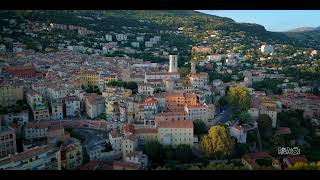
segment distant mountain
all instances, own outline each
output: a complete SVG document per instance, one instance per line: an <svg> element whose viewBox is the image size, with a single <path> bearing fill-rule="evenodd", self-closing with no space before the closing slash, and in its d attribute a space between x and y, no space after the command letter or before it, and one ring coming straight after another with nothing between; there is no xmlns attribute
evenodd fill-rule
<svg viewBox="0 0 320 180"><path fill-rule="evenodd" d="M292 29L286 32L303 32L312 31L316 29L315 27L300 27L298 28Z"/></svg>
<svg viewBox="0 0 320 180"><path fill-rule="evenodd" d="M252 23L236 23L233 19L211 15L191 10L93 10L87 10L83 11L78 10L68 11L38 11L0 11L0 17L7 17L27 19L31 21L38 21L47 23L51 22L72 25L82 26L98 32L107 32L111 31L116 32L120 32L123 30L122 26L135 27L140 27L146 32L153 32L163 30L171 30L176 31L178 28L183 27L190 32L192 32L187 35L196 42L202 41L203 37L208 36L208 32L219 30L224 32L223 36L235 36L235 34L242 34L241 36L246 37L242 44L245 44L249 46L254 43L256 39L271 44L284 43L319 49L320 49L320 27L313 29L309 27L300 28L286 32L271 32L266 30L264 26Z"/></svg>
<svg viewBox="0 0 320 180"><path fill-rule="evenodd" d="M320 30L320 26L318 27L303 27L294 29L284 33L284 35L285 33L288 37L293 38L298 42L305 45L305 46L310 47L314 49L320 49Z"/></svg>

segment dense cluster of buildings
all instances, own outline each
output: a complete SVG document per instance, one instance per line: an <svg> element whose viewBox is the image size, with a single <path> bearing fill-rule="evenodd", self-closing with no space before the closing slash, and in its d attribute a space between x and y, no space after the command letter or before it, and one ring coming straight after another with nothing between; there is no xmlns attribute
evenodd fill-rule
<svg viewBox="0 0 320 180"><path fill-rule="evenodd" d="M1 86L1 96L2 106L10 111L1 115L1 134L4 139L1 148L2 165L3 169L78 169L83 163L83 153L86 146L71 136L64 128L75 128L87 123L82 119L89 119L93 122L98 120L106 122L105 130L111 130L109 136L105 141L111 143L112 151L104 152L103 148L88 151L90 160L114 159L113 169L145 169L148 165L148 159L139 147L149 140L156 140L163 144L169 144L175 146L181 144L186 144L192 147L197 140L194 135L193 121L201 120L207 124L209 119L213 119L215 107L209 97L202 95L210 93L207 73L198 73L193 70L189 76L183 79L178 72L178 55L169 55L169 65L164 65L137 60L129 63L126 58L113 58L82 55L68 50L61 50L57 52L45 54L37 53L20 57L12 64L3 66ZM138 88L136 93L131 89L110 85L111 81L115 82L122 81L136 81ZM23 164L28 158L27 165L12 164L15 159ZM17 150L17 138L23 147ZM52 160L38 157L45 156L49 153ZM101 125L86 124L101 129ZM17 65L21 62L27 63L24 65ZM34 157L38 161L29 161ZM116 36L119 40L125 37ZM46 165L40 167L41 163ZM156 38L158 42L161 38ZM140 75L141 80L137 80Z"/></svg>
<svg viewBox="0 0 320 180"><path fill-rule="evenodd" d="M183 144L193 148L198 146L199 139L194 133L194 121L202 121L208 127L215 123L215 116L218 111L219 101L225 94L229 86L247 86L250 93L251 104L247 111L253 123L243 123L236 119L227 124L229 135L235 138L237 143L246 144L248 132L258 128L257 120L262 115L269 115L276 135L291 134L290 127L279 127L278 115L283 109L304 110L303 117L315 120L320 119L320 97L311 93L314 88L306 85L301 86L296 82L291 82L291 78L283 74L275 73L259 68L252 69L239 72L243 78L239 78L233 70L239 65L244 64L244 56L240 53L227 52L214 54L211 46L194 46L190 49L195 58L191 63L190 73L185 77L180 76L178 65L178 55L169 54L169 51L177 51L176 47L172 49L160 46L163 38L159 35L131 34L110 32L103 37L100 44L103 49L94 49L83 46L84 42L73 45L68 41L59 45L58 51L43 53L28 50L25 44L18 42L12 42L12 52L8 53L6 45L0 44L0 155L0 170L40 170L83 169L87 170L100 169L129 170L147 169L151 160L142 151L143 145L149 141L157 141L162 144L174 147ZM36 37L39 31L56 29L75 32L82 37L97 33L84 27L52 23L48 25L27 21L27 34ZM106 57L105 55L119 51L128 54L141 53L140 47L144 47L147 52L155 46L159 47L153 55L168 59L168 63L163 64L127 57ZM248 153L242 159L242 163L253 170L261 158L270 160L272 166L277 169L281 163L266 152ZM253 89L252 85L266 79L274 79L283 81L278 86L283 92L280 96ZM230 83L218 79L209 82L209 73L196 71L196 65L207 68L214 63L217 72L222 75L233 74ZM288 166L298 162L309 162L303 157L285 157L282 163ZM273 55L275 47L263 44L259 50L266 56ZM92 129L103 133L100 140L92 143L90 138L99 137L101 134L88 135ZM85 129L82 135L75 135L74 129ZM217 38L220 32L211 32L210 38ZM132 83L138 87L129 88ZM84 54L92 50L92 55ZM316 56L318 52L310 52Z"/></svg>

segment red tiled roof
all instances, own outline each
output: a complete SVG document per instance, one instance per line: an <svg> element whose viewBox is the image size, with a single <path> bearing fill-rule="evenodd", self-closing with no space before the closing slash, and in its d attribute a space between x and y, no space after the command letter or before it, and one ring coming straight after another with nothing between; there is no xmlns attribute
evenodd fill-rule
<svg viewBox="0 0 320 180"><path fill-rule="evenodd" d="M202 73L198 73L192 74L189 76L193 78L198 77L202 77L203 78L208 77L208 74L203 72Z"/></svg>
<svg viewBox="0 0 320 180"><path fill-rule="evenodd" d="M158 123L158 127L161 128L193 128L193 122L189 121L162 121Z"/></svg>
<svg viewBox="0 0 320 180"><path fill-rule="evenodd" d="M103 164L99 169L104 170L113 170L113 169L112 165L107 164Z"/></svg>
<svg viewBox="0 0 320 180"><path fill-rule="evenodd" d="M171 96L186 97L195 97L196 99L197 95L193 93L189 93L185 92L187 93L177 92L169 92L165 94L166 97Z"/></svg>
<svg viewBox="0 0 320 180"><path fill-rule="evenodd" d="M32 96L40 94L36 91L32 89L31 89L29 90L28 90L27 94L30 94Z"/></svg>
<svg viewBox="0 0 320 180"><path fill-rule="evenodd" d="M90 95L86 97L86 100L91 104L96 104L97 100L99 101L100 99L102 102L103 97L97 94L93 93L90 94Z"/></svg>
<svg viewBox="0 0 320 180"><path fill-rule="evenodd" d="M93 160L92 160L87 163L83 165L78 169L81 170L94 170L100 167L101 165L102 167L103 161Z"/></svg>
<svg viewBox="0 0 320 180"><path fill-rule="evenodd" d="M244 158L248 163L253 164L254 164L257 159L271 158L273 157L266 152L255 152L257 153L252 153L246 154L243 156L243 160Z"/></svg>
<svg viewBox="0 0 320 180"><path fill-rule="evenodd" d="M134 133L134 129L135 129L133 124L127 124L123 126L123 128L125 132L129 132Z"/></svg>
<svg viewBox="0 0 320 180"><path fill-rule="evenodd" d="M279 127L278 129L277 127L276 134L276 135L280 135L291 134L291 129L287 127Z"/></svg>
<svg viewBox="0 0 320 180"><path fill-rule="evenodd" d="M125 141L127 139L133 141L135 137L135 135L133 134L131 134L124 137Z"/></svg>
<svg viewBox="0 0 320 180"><path fill-rule="evenodd" d="M33 81L32 86L47 86L51 84L51 82L45 81L43 82L34 82Z"/></svg>
<svg viewBox="0 0 320 180"><path fill-rule="evenodd" d="M114 138L121 136L120 135L117 131L113 130L114 131L111 131L110 135Z"/></svg>
<svg viewBox="0 0 320 180"><path fill-rule="evenodd" d="M313 94L308 93L308 94L305 95L306 99L313 100L320 101L320 96L317 96Z"/></svg>
<svg viewBox="0 0 320 180"><path fill-rule="evenodd" d="M164 117L169 116L185 116L188 114L184 111L179 111L181 112L165 112L159 113L155 116L159 117L163 117L164 115Z"/></svg>
<svg viewBox="0 0 320 180"><path fill-rule="evenodd" d="M53 149L54 148L53 145L44 145L46 146L36 147L34 148L20 153L9 156L8 156L5 158L0 159L0 165L5 164L12 162L15 162L13 163L26 159L28 159L37 155L39 155Z"/></svg>
<svg viewBox="0 0 320 180"><path fill-rule="evenodd" d="M157 99L156 99L152 97L148 98L144 101L144 104L152 104L157 103Z"/></svg>
<svg viewBox="0 0 320 180"><path fill-rule="evenodd" d="M48 131L57 131L64 130L64 127L59 125L53 125L55 126L50 126Z"/></svg>
<svg viewBox="0 0 320 180"><path fill-rule="evenodd" d="M135 134L154 134L158 133L158 130L155 128L139 128L134 130Z"/></svg>
<svg viewBox="0 0 320 180"><path fill-rule="evenodd" d="M43 128L48 128L49 124L48 121L39 121L41 122L36 123L38 122L29 122L26 124L26 128L40 128L45 129Z"/></svg>
<svg viewBox="0 0 320 180"><path fill-rule="evenodd" d="M120 168L122 169L123 168L130 170L138 170L140 166L138 164L134 164L122 161L117 161L113 162L113 169Z"/></svg>
<svg viewBox="0 0 320 180"><path fill-rule="evenodd" d="M9 126L14 129L17 129L19 127L18 124L13 123L12 122ZM1 123L1 120L0 122ZM1 124L0 125L1 127Z"/></svg>

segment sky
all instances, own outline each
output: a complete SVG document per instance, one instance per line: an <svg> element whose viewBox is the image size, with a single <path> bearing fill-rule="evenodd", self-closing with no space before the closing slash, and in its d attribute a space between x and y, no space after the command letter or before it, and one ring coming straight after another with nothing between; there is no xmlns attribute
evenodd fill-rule
<svg viewBox="0 0 320 180"><path fill-rule="evenodd" d="M204 13L225 17L228 17L238 22L254 23L262 25L269 31L279 32L282 31L287 31L295 28L302 27L316 27L320 26L320 10L197 10Z"/></svg>

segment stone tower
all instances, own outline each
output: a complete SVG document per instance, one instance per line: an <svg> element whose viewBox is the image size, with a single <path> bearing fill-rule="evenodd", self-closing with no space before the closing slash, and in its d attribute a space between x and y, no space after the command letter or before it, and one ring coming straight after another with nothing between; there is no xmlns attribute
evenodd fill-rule
<svg viewBox="0 0 320 180"><path fill-rule="evenodd" d="M178 56L176 55L169 55L169 72L178 72L178 66L177 62Z"/></svg>
<svg viewBox="0 0 320 180"><path fill-rule="evenodd" d="M196 74L196 62L192 61L191 64L191 74Z"/></svg>

